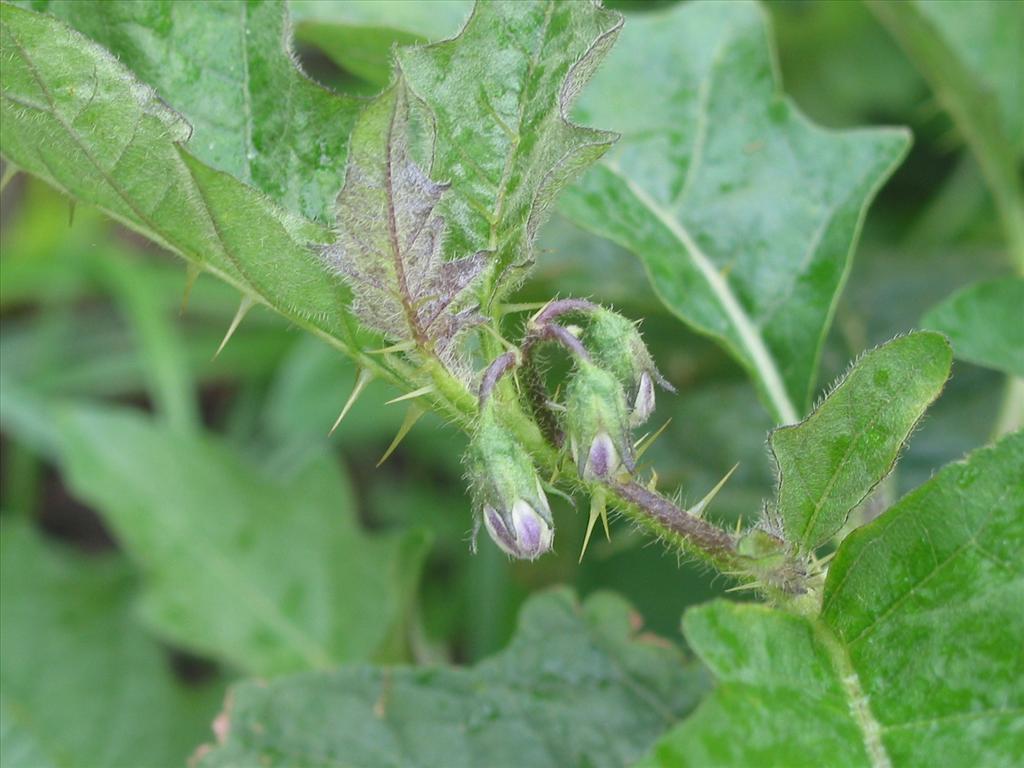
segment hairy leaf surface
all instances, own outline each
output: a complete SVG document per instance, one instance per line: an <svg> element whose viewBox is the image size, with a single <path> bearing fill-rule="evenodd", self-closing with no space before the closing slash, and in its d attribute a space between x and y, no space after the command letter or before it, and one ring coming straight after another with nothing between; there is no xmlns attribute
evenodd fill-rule
<svg viewBox="0 0 1024 768"><path fill-rule="evenodd" d="M635 636L627 603L609 595L594 596L581 608L566 591L558 591L533 598L523 609L518 632L506 651L469 669L343 667L330 673L306 674L263 684L251 681L237 686L227 701L227 737L200 761L202 768L249 765L286 766L311 763L356 765L377 768L417 765L453 768L509 768L620 767L633 762L670 723L691 709L704 685L704 671L688 666L675 648Z"/></svg>
<svg viewBox="0 0 1024 768"><path fill-rule="evenodd" d="M898 338L864 355L815 411L802 423L777 429L771 434L770 443L779 471L778 511L787 539L810 551L829 540L844 524L851 510L890 472L905 441L929 405L941 391L949 375L952 353L948 342L940 334L924 332Z"/></svg>
<svg viewBox="0 0 1024 768"><path fill-rule="evenodd" d="M120 768L131 765L179 766L206 735L220 698L222 687L217 681L188 687L176 680L165 651L143 633L134 616L133 604L136 582L126 562L116 556L91 556L48 545L25 522L6 520L0 526L0 756L4 768L56 768L73 765L94 768Z"/></svg>
<svg viewBox="0 0 1024 768"><path fill-rule="evenodd" d="M1024 277L1006 277L976 283L960 290L929 311L922 319L922 324L926 327L941 331L950 338L957 358L996 369L1015 376L1024 377Z"/></svg>
<svg viewBox="0 0 1024 768"><path fill-rule="evenodd" d="M718 339L750 373L779 423L796 422L806 411L815 387L820 349L849 268L850 259L868 203L908 149L907 132L893 128L832 132L811 124L781 92L763 13L752 3L696 2L631 19L610 58L582 99L577 114L586 121L619 129L624 136L612 153L564 196L561 208L574 221L629 248L644 261L656 292L671 311L700 331Z"/></svg>
<svg viewBox="0 0 1024 768"><path fill-rule="evenodd" d="M53 14L107 49L186 118L193 128L188 150L200 160L260 190L287 209L324 221L340 186L350 131L361 106L359 100L331 93L303 75L290 53L286 9L281 0L192 2L149 0L142 2L107 2L103 0L51 0L31 7Z"/></svg>
<svg viewBox="0 0 1024 768"><path fill-rule="evenodd" d="M370 659L386 652L403 625L424 549L423 534L368 536L359 529L348 484L328 458L316 458L297 466L255 466L213 439L177 433L136 414L79 407L69 412L61 423L61 461L72 491L103 514L121 543L146 574L143 611L148 623L168 639L260 675L326 667L337 662Z"/></svg>
<svg viewBox="0 0 1024 768"><path fill-rule="evenodd" d="M851 534L842 544L829 572L820 617L809 618L754 605L716 602L688 611L683 624L689 642L720 680L715 691L688 720L663 739L643 765L670 768L685 766L806 766L926 768L937 765L1014 766L1024 748L1024 656L1019 639L1024 631L1024 564L1017 551L1024 532L1024 433L1018 433L945 468L871 524Z"/></svg>
<svg viewBox="0 0 1024 768"><path fill-rule="evenodd" d="M321 250L325 262L349 284L355 297L353 308L358 317L369 327L396 341L415 341L418 345L435 348L441 358L451 358L455 337L479 318L475 306L466 306L473 296L466 291L485 267L483 253L467 254L445 261L442 251L446 231L445 222L435 211L448 186L435 183L414 160L415 109L404 86L400 83L372 102L361 115L353 134L345 185L338 199L336 223L337 242ZM428 157L432 154L433 136L420 137ZM429 124L419 128L429 133Z"/></svg>
<svg viewBox="0 0 1024 768"><path fill-rule="evenodd" d="M423 47L409 47L397 51L401 73L411 90L428 105L436 120L437 147L432 178L451 183L452 191L438 206L450 227L445 250L451 259L484 249L494 252L487 286L499 289L520 279L532 261L532 243L549 203L571 178L606 152L615 137L609 132L580 127L567 121L570 106L616 38L623 18L590 2L558 2L554 0L497 0L478 4L459 38Z"/></svg>

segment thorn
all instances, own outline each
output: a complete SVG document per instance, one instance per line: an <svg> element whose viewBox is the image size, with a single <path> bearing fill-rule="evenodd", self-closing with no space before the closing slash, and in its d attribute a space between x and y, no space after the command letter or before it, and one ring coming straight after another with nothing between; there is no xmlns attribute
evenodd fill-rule
<svg viewBox="0 0 1024 768"><path fill-rule="evenodd" d="M730 478L739 466L739 462L732 467L713 489L706 494L701 500L687 512L696 517L703 517L705 511L710 502L712 501L724 485Z"/></svg>
<svg viewBox="0 0 1024 768"><path fill-rule="evenodd" d="M651 469L651 477L647 485L648 489L652 491L657 491L658 477L656 470Z"/></svg>
<svg viewBox="0 0 1024 768"><path fill-rule="evenodd" d="M69 199L69 204L68 227L70 228L73 226L76 207L76 201L73 199Z"/></svg>
<svg viewBox="0 0 1024 768"><path fill-rule="evenodd" d="M378 355L387 354L394 352L403 352L415 349L416 345L414 341L406 341L395 344L391 346L375 350L368 351L367 354L374 354Z"/></svg>
<svg viewBox="0 0 1024 768"><path fill-rule="evenodd" d="M607 539L610 541L610 534L608 526L606 503L606 498L603 490L596 490L591 497L590 515L584 541L578 563L581 563L589 544L590 538L596 522L599 516L602 520Z"/></svg>
<svg viewBox="0 0 1024 768"><path fill-rule="evenodd" d="M333 434L367 385L372 381L374 375L367 370L361 368L357 371L356 380L351 393L339 415L329 431L328 436L334 435Z"/></svg>
<svg viewBox="0 0 1024 768"><path fill-rule="evenodd" d="M548 306L556 300L552 298L541 306L534 315L531 316L527 323L527 328L535 326L537 318L541 315Z"/></svg>
<svg viewBox="0 0 1024 768"><path fill-rule="evenodd" d="M189 261L186 266L186 279L182 299L179 310L179 314L184 314L186 310L192 290L201 272L199 266Z"/></svg>
<svg viewBox="0 0 1024 768"><path fill-rule="evenodd" d="M758 584L756 583L742 584L723 590L728 593L756 590L758 588Z"/></svg>
<svg viewBox="0 0 1024 768"><path fill-rule="evenodd" d="M636 459L640 458L662 434L667 428L672 421L671 417L654 433L649 437L646 435L636 442L634 446Z"/></svg>
<svg viewBox="0 0 1024 768"><path fill-rule="evenodd" d="M385 405L388 405L416 398L434 392L435 390L433 385L427 385L411 392L401 395L386 402Z"/></svg>
<svg viewBox="0 0 1024 768"><path fill-rule="evenodd" d="M213 360L217 358L233 335L244 318L255 302L253 298L246 294L242 298L238 309L226 333L214 355Z"/></svg>
<svg viewBox="0 0 1024 768"><path fill-rule="evenodd" d="M379 468L390 456L413 427L425 412L425 411L414 404L409 407L404 420L392 442L376 465Z"/></svg>

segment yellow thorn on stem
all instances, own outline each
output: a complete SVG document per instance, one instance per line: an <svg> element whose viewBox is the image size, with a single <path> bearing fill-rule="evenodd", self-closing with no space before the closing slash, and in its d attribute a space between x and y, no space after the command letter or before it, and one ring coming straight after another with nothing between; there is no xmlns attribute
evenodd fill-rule
<svg viewBox="0 0 1024 768"><path fill-rule="evenodd" d="M698 517L702 517L707 507L724 485L730 478L739 466L737 462L716 485L713 489L706 494L702 500L688 510L691 515Z"/></svg>
<svg viewBox="0 0 1024 768"><path fill-rule="evenodd" d="M635 450L635 458L639 459L663 433L672 421L671 417L652 435L646 435L636 442L634 446Z"/></svg>
<svg viewBox="0 0 1024 768"><path fill-rule="evenodd" d="M433 385L427 385L418 389L387 401L385 404L388 405L416 398L436 391Z"/></svg>
<svg viewBox="0 0 1024 768"><path fill-rule="evenodd" d="M602 520L607 539L610 541L610 533L608 525L606 502L606 497L604 491L600 489L594 491L591 497L590 515L584 541L579 559L580 564L587 550L592 532L599 516Z"/></svg>
<svg viewBox="0 0 1024 768"><path fill-rule="evenodd" d="M184 314L187 308L190 296L193 288L201 271L197 264L190 262L186 266L186 279L182 299L179 310L179 314Z"/></svg>
<svg viewBox="0 0 1024 768"><path fill-rule="evenodd" d="M365 369L359 369L357 373L356 380L351 393L339 415L329 431L328 436L334 435L333 434L365 388L373 378L373 374Z"/></svg>
<svg viewBox="0 0 1024 768"><path fill-rule="evenodd" d="M425 412L425 411L414 404L409 407L404 420L392 442L376 465L379 468L390 456L413 427Z"/></svg>
<svg viewBox="0 0 1024 768"><path fill-rule="evenodd" d="M375 350L369 350L366 354L381 355L396 352L402 352L414 350L417 345L412 341L406 341L395 344L391 346Z"/></svg>
<svg viewBox="0 0 1024 768"><path fill-rule="evenodd" d="M233 335L248 312L255 304L255 300L250 295L243 295L238 309L225 335L213 356L213 360L217 358Z"/></svg>

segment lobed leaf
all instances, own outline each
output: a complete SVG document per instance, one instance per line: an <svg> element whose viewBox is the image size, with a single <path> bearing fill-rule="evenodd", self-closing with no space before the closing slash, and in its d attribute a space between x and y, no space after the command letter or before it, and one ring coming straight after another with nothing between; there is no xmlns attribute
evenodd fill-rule
<svg viewBox="0 0 1024 768"><path fill-rule="evenodd" d="M814 412L802 423L773 430L769 442L778 467L779 481L777 509L787 539L810 551L824 543L844 525L849 514L891 470L907 438L932 401L939 395L948 377L953 356L949 344L941 334L922 332L899 338L865 354Z"/></svg>
<svg viewBox="0 0 1024 768"><path fill-rule="evenodd" d="M176 680L165 651L142 632L134 617L133 600L137 585L128 565L119 557L79 554L47 544L25 522L5 519L0 527L0 757L5 768L54 768L72 765L107 768L135 765L180 765L207 731L222 690L219 680L188 686Z"/></svg>
<svg viewBox="0 0 1024 768"><path fill-rule="evenodd" d="M606 152L616 136L608 132L580 127L567 121L571 104L616 39L623 17L588 0L567 3L556 0L498 0L478 4L457 39L423 47L404 47L397 52L400 74L411 91L429 107L436 124L437 142L432 177L451 183L452 191L438 206L448 225L445 253L454 258L485 249L494 253L484 294L486 301L517 283L533 260L532 243L549 204L571 178Z"/></svg>
<svg viewBox="0 0 1024 768"><path fill-rule="evenodd" d="M577 114L586 121L615 127L624 134L614 151L561 199L561 210L579 224L630 249L644 261L656 293L671 311L696 329L715 338L748 370L773 415L781 423L794 423L805 412L815 387L819 356L869 202L908 150L910 136L902 129L828 131L811 124L782 93L764 18L755 3L694 2L631 19L614 51L582 99Z"/></svg>
<svg viewBox="0 0 1024 768"><path fill-rule="evenodd" d="M1014 766L1024 750L1024 667L1020 641L1024 628L1024 564L1017 549L1024 532L1024 433L1020 432L947 467L872 523L852 533L840 547L828 575L821 614L817 617L798 616L763 607L719 601L687 611L683 626L691 645L720 680L717 689L688 720L665 737L642 764L649 767L714 766L806 766L926 768L937 765Z"/></svg>
<svg viewBox="0 0 1024 768"><path fill-rule="evenodd" d="M469 669L344 667L331 672L296 676L267 683L247 682L236 686L227 701L225 739L204 754L198 765L202 768L249 765L282 766L334 763L378 768L417 765L452 768L503 767L559 768L575 765L609 768L631 764L673 720L690 710L704 686L703 671L688 666L673 647L635 636L627 603L609 595L594 596L581 608L565 590L534 597L524 606L517 634L504 652Z"/></svg>
<svg viewBox="0 0 1024 768"><path fill-rule="evenodd" d="M324 456L297 466L256 466L209 437L178 433L137 414L84 407L69 410L60 422L59 458L71 490L101 513L121 544L146 575L142 606L147 623L168 640L260 675L326 667L339 662L374 658L389 651L402 631L426 546L422 533L368 536L358 528L350 488L336 466Z"/></svg>
<svg viewBox="0 0 1024 768"><path fill-rule="evenodd" d="M1024 321L1020 318L1024 304L1024 277L1006 277L993 280L978 282L961 289L926 313L921 322L926 327L940 331L949 337L957 358L999 370L1007 374L1024 377Z"/></svg>

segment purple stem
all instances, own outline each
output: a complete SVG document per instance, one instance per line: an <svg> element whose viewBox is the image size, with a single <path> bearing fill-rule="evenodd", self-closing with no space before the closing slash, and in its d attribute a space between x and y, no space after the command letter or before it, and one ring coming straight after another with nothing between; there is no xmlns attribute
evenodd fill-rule
<svg viewBox="0 0 1024 768"><path fill-rule="evenodd" d="M600 309L599 305L593 303L582 299L570 298L552 301L545 307L532 319L531 323L536 326L544 326L560 315L572 312L591 312Z"/></svg>
<svg viewBox="0 0 1024 768"><path fill-rule="evenodd" d="M733 537L726 532L702 519L689 514L664 497L630 480L630 482L623 484L612 483L611 487L624 499L640 508L661 525L692 543L718 560L726 562L732 560L736 553Z"/></svg>
<svg viewBox="0 0 1024 768"><path fill-rule="evenodd" d="M518 354L514 351L509 351L496 358L488 367L483 374L479 391L479 402L482 407L501 377L517 364L518 360Z"/></svg>

